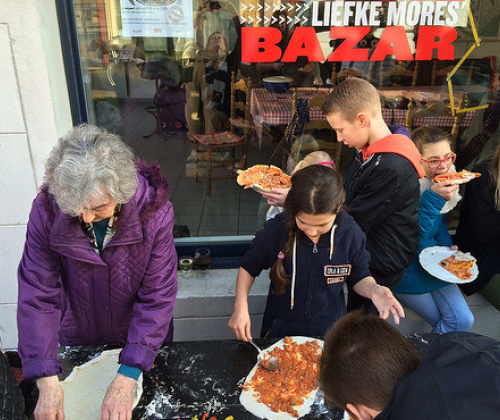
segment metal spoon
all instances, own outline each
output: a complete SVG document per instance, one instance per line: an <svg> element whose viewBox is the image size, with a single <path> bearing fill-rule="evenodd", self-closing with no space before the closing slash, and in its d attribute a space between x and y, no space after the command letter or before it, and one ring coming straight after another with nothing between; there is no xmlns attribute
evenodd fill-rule
<svg viewBox="0 0 500 420"><path fill-rule="evenodd" d="M279 369L280 365L278 359L272 356L268 358L263 357L263 351L257 346L253 340L250 340L249 343L253 345L259 353L258 358L259 359L262 366L264 368L271 371L275 371Z"/></svg>

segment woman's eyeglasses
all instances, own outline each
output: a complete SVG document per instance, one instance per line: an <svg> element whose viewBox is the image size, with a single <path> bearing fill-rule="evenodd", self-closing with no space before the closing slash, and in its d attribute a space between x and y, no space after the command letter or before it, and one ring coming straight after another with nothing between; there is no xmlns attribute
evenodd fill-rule
<svg viewBox="0 0 500 420"><path fill-rule="evenodd" d="M439 167L443 161L447 166L450 166L455 162L456 158L456 154L453 153L443 159L437 159L427 160L422 158L421 160L427 162L430 168L434 169Z"/></svg>

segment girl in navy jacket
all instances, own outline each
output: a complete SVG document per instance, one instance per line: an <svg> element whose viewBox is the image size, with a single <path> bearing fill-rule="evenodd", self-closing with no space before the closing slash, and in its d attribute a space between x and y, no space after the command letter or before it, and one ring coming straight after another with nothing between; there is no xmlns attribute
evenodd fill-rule
<svg viewBox="0 0 500 420"><path fill-rule="evenodd" d="M369 254L366 250L365 236L352 217L341 209L344 199L344 193L339 175L335 170L324 166L313 165L298 171L292 178L292 187L285 202L285 211L266 223L257 234L238 271L235 305L229 326L239 340L251 340L251 324L248 306L248 295L255 278L262 270L270 268L271 283L266 305L261 336L279 337L290 335L322 336L334 322L347 312L343 292L344 283L351 285L358 294L371 299L385 320L391 311L397 324L400 316L404 317L403 310L388 288L377 285L369 270Z"/></svg>

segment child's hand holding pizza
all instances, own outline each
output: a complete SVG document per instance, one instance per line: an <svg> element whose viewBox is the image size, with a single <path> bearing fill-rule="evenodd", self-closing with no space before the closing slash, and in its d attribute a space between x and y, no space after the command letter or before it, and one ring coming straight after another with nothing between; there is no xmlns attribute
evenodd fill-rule
<svg viewBox="0 0 500 420"><path fill-rule="evenodd" d="M259 190L257 191L267 200L267 204L269 205L283 207L287 196L289 191L289 189L276 188L272 188L272 192L268 192Z"/></svg>
<svg viewBox="0 0 500 420"><path fill-rule="evenodd" d="M433 191L447 201L450 201L455 195L459 187L455 184L449 184L448 182L444 181L436 184L431 187L432 192Z"/></svg>

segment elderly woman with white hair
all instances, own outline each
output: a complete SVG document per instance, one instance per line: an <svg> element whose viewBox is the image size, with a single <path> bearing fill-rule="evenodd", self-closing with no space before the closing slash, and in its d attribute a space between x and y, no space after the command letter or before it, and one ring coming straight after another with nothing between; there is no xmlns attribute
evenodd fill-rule
<svg viewBox="0 0 500 420"><path fill-rule="evenodd" d="M39 396L34 419L63 419L63 394L57 375L63 370L58 358L58 345L89 345L112 344L123 345L118 372L107 390L102 409L102 420L131 417L133 387L141 372L149 370L162 343L173 340L172 317L177 290L176 265L177 260L172 231L174 220L172 205L168 200L169 189L158 168L135 162L133 152L115 135L93 126L83 125L73 129L58 141L46 164L45 182L33 203L28 223L25 247L18 271L19 285L18 319L19 335L19 351L22 361L24 379L36 378Z"/></svg>

